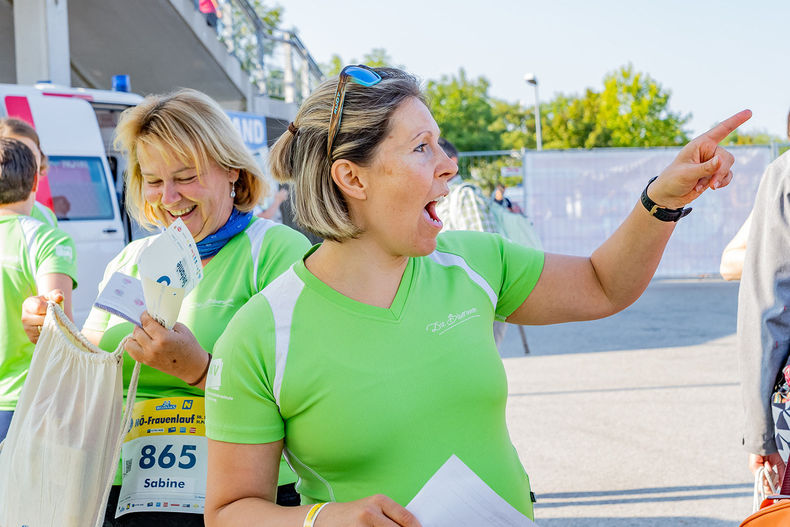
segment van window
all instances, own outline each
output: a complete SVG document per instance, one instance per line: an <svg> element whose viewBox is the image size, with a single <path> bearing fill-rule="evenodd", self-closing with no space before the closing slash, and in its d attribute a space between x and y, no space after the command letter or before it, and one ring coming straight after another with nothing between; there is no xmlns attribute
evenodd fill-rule
<svg viewBox="0 0 790 527"><path fill-rule="evenodd" d="M47 175L53 201L53 206L58 220L81 220L110 219L114 217L112 204L101 158L92 157L52 156L48 158L49 164Z"/></svg>

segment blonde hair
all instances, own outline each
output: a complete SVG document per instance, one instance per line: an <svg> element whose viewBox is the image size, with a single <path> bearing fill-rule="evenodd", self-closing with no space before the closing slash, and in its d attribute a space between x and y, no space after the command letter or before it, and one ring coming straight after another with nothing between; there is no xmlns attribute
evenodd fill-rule
<svg viewBox="0 0 790 527"><path fill-rule="evenodd" d="M24 137L30 139L36 145L39 150L41 159L40 162L40 171L44 171L48 168L47 158L41 148L39 137L33 126L22 120L15 118L7 118L0 118L0 138Z"/></svg>
<svg viewBox="0 0 790 527"><path fill-rule="evenodd" d="M148 96L136 106L122 112L116 131L115 146L127 154L128 164L125 180L126 207L128 212L141 226L150 229L159 223L153 206L143 198L143 181L137 151L139 144L154 148L165 156L173 154L183 161L195 163L199 178L204 173L211 160L225 170L239 170L239 177L235 184L234 206L242 212L250 211L268 190L261 170L246 147L239 133L226 114L214 100L201 92L190 89L182 89L169 94Z"/></svg>
<svg viewBox="0 0 790 527"><path fill-rule="evenodd" d="M297 132L286 131L272 147L269 158L272 174L279 181L294 183L292 202L296 221L308 231L325 239L340 241L358 236L362 231L351 221L346 200L335 184L330 174L332 162L338 159L346 159L362 166L368 166L389 130L391 116L404 101L413 98L426 102L416 78L398 69L390 68L374 68L382 77L382 81L373 86L365 87L349 81L346 88L341 125L333 144L332 159L327 157L328 128L338 80L337 76L324 82L302 103L294 122Z"/></svg>

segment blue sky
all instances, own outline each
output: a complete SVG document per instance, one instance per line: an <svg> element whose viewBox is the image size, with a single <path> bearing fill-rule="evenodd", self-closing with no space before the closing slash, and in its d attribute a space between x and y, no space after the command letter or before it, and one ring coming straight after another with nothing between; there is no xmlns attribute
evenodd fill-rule
<svg viewBox="0 0 790 527"><path fill-rule="evenodd" d="M284 28L297 27L300 37L318 62L327 62L335 52L347 62L358 59L373 48L385 48L396 63L424 79L436 79L464 68L469 76L485 76L491 83L490 93L495 97L534 104L534 89L523 82L525 72L538 76L541 101L546 101L558 93L579 94L588 86L600 91L604 74L630 62L635 69L649 74L672 92L670 106L673 111L694 114L687 127L696 136L718 121L746 107L754 111L753 119L742 128L746 131L762 130L784 138L790 101L790 2L783 0L669 0L665 1L565 0L491 0L474 2L467 0L401 0L382 2L375 0L279 0L284 9Z"/></svg>

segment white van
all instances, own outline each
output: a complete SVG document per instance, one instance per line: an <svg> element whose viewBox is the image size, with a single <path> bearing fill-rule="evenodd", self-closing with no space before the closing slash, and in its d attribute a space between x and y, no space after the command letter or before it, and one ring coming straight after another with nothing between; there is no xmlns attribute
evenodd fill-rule
<svg viewBox="0 0 790 527"><path fill-rule="evenodd" d="M78 287L74 292L73 305L75 323L81 327L98 292L98 286L108 262L130 241L149 234L127 218L123 206L123 177L126 167L126 159L112 146L114 130L121 112L141 101L142 96L126 92L64 87L41 82L35 86L0 84L0 117L15 117L31 123L39 134L42 150L49 159L48 177L39 186L36 200L55 211L60 228L72 236L77 249ZM265 117L241 112L227 112L260 165L264 166L268 153Z"/></svg>
<svg viewBox="0 0 790 527"><path fill-rule="evenodd" d="M73 298L75 323L80 326L86 317L96 296L98 285L108 261L122 249L128 238L119 204L116 183L108 159L102 132L93 104L109 106L104 112L113 110L117 113L142 99L134 94L65 88L45 84L30 86L0 84L0 115L19 118L32 124L39 135L43 152L47 155L49 164L48 176L39 187L37 200L55 211L60 228L71 235L77 248L78 285Z"/></svg>

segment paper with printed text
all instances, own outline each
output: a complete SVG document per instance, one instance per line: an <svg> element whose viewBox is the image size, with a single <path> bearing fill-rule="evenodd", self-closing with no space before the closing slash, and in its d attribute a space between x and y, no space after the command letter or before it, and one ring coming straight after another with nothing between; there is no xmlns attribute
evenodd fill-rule
<svg viewBox="0 0 790 527"><path fill-rule="evenodd" d="M497 494L454 454L430 479L406 507L411 512L417 517L423 527L478 527L482 525L489 527L525 527L538 525L518 511Z"/></svg>
<svg viewBox="0 0 790 527"><path fill-rule="evenodd" d="M138 262L140 280L116 272L110 279L95 302L95 306L140 325L140 316L143 310L147 310L151 316L168 329L174 326L184 298L197 284L203 277L202 265L194 239L181 219L178 219L141 252ZM142 309L139 304L141 296L143 300Z"/></svg>

